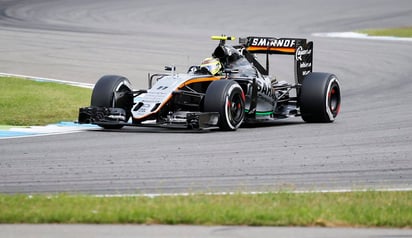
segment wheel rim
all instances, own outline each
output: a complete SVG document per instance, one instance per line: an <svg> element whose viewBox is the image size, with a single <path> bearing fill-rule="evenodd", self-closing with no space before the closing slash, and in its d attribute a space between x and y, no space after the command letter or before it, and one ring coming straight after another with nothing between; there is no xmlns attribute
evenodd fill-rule
<svg viewBox="0 0 412 238"><path fill-rule="evenodd" d="M230 123L235 127L237 127L243 120L244 116L244 112L245 102L243 92L242 93L238 92L236 92L229 97L227 103L227 112L229 119Z"/></svg>
<svg viewBox="0 0 412 238"><path fill-rule="evenodd" d="M340 107L340 93L339 88L337 84L332 84L331 88L328 94L328 100L330 110L335 118L338 113L339 113Z"/></svg>

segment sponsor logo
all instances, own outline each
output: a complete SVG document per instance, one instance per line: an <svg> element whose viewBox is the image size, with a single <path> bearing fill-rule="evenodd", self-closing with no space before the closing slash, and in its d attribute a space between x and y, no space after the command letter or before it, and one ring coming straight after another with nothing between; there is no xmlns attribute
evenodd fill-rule
<svg viewBox="0 0 412 238"><path fill-rule="evenodd" d="M299 64L300 68L307 68L312 66L312 63L306 62L302 62Z"/></svg>
<svg viewBox="0 0 412 238"><path fill-rule="evenodd" d="M165 90L169 87L167 86L160 86L155 89L159 90Z"/></svg>
<svg viewBox="0 0 412 238"><path fill-rule="evenodd" d="M143 113L148 112L146 111L150 111L151 104L150 106L150 104L146 104L146 103L142 105L138 110L138 112Z"/></svg>
<svg viewBox="0 0 412 238"><path fill-rule="evenodd" d="M312 54L312 50L310 49L303 49L302 45L301 47L300 45L296 50L296 52L295 57L296 61L303 61L302 57L308 55Z"/></svg>
<svg viewBox="0 0 412 238"><path fill-rule="evenodd" d="M251 46L264 47L277 47L281 48L283 47L287 48L291 48L296 46L296 40L294 39L287 39L263 38L252 38L250 47Z"/></svg>
<svg viewBox="0 0 412 238"><path fill-rule="evenodd" d="M310 71L302 71L302 75L305 76L309 74L310 73L312 72Z"/></svg>
<svg viewBox="0 0 412 238"><path fill-rule="evenodd" d="M272 87L269 85L263 82L259 81L257 81L258 84L257 91L268 96L271 96L272 94Z"/></svg>

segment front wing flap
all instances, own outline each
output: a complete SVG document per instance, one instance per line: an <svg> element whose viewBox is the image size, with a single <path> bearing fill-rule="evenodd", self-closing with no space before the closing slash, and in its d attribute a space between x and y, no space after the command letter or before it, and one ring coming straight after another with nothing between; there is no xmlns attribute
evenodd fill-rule
<svg viewBox="0 0 412 238"><path fill-rule="evenodd" d="M116 124L123 123L125 122L127 117L126 115L126 111L122 108L117 108L95 107L84 107L79 109L79 113L78 120L79 124Z"/></svg>

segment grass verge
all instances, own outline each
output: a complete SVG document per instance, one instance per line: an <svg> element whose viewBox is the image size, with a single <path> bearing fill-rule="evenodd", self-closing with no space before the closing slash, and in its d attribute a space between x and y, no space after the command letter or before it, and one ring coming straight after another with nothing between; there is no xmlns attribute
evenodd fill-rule
<svg viewBox="0 0 412 238"><path fill-rule="evenodd" d="M79 107L86 106L90 104L91 89L88 89L50 82L40 82L12 77L0 77L0 125L26 126L29 125L42 125L64 121L73 121L77 119Z"/></svg>
<svg viewBox="0 0 412 238"><path fill-rule="evenodd" d="M412 37L412 26L408 27L393 28L381 29L368 29L359 31L360 33L364 33L369 35L370 36L385 36L404 37Z"/></svg>
<svg viewBox="0 0 412 238"><path fill-rule="evenodd" d="M64 194L50 196L44 195L0 195L0 223L67 223L120 224L130 223L137 224L183 224L206 225L239 225L262 226L316 226L397 227L408 228L412 227L412 192L386 192L370 191L368 192L336 193L306 193L302 194L290 193L274 193L255 195L236 194L232 195L203 195L199 194L190 196L163 196L151 198L142 196L130 197L98 197L87 195L79 195L75 196Z"/></svg>

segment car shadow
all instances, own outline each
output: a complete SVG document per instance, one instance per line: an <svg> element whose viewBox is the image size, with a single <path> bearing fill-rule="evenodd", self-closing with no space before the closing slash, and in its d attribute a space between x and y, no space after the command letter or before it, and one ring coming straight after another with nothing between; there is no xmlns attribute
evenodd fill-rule
<svg viewBox="0 0 412 238"><path fill-rule="evenodd" d="M305 124L305 123L303 120L294 118L295 119L282 119L271 121L258 122L250 123L246 123L242 124L241 128L253 128L270 127L285 126L289 126Z"/></svg>
<svg viewBox="0 0 412 238"><path fill-rule="evenodd" d="M169 133L182 134L211 133L215 133L217 132L222 133L230 133L230 131L222 131L216 128L212 129L194 129L170 128L150 126L125 126L121 129L96 129L88 130L93 132L102 133L112 132L121 133L162 133L160 134ZM262 122L246 123L242 124L239 130L244 129L262 128L265 127L291 126L305 124L305 122L301 120L297 119L287 119L283 120L269 121Z"/></svg>

